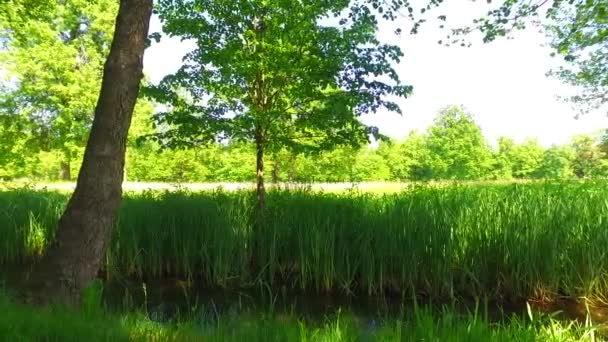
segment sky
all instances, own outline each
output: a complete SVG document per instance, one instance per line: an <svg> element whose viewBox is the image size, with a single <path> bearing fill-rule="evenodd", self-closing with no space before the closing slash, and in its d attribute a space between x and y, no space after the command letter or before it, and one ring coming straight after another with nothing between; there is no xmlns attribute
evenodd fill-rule
<svg viewBox="0 0 608 342"><path fill-rule="evenodd" d="M574 134L592 133L608 128L608 118L605 112L598 111L576 118L577 111L571 104L558 99L558 95L568 95L573 89L554 79L546 76L546 72L559 65L559 59L550 57L551 49L545 45L548 41L544 33L533 27L514 34L513 39L503 39L484 45L479 37L471 36L472 47L442 46L436 42L445 37L447 32L438 28L438 21L428 21L417 35L402 34L399 38L392 33L396 27L396 23L381 23L378 36L381 41L399 44L405 55L395 69L403 82L414 87L413 93L408 99L398 100L404 115L381 111L361 118L367 124L377 126L382 133L400 140L413 129L422 131L432 124L439 110L449 105L461 105L471 112L487 140L493 145L500 136L513 137L517 142L529 137L536 138L545 146L568 143ZM180 68L182 56L193 48L193 44L174 38L163 37L160 42L147 49L144 58L144 71L153 83L159 82L164 76ZM448 17L447 25L451 27L469 23L489 9L484 1L453 0L434 10L434 17L445 13ZM149 32L161 32L161 23L154 15Z"/></svg>

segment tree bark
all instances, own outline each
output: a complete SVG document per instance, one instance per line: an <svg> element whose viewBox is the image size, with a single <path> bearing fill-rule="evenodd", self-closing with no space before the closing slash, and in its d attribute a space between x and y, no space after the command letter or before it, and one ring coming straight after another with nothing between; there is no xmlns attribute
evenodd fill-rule
<svg viewBox="0 0 608 342"><path fill-rule="evenodd" d="M94 119L75 190L59 223L55 240L42 260L33 267L33 271L28 283L29 290L28 299L41 303L46 303L52 300L75 304L79 302L82 290L96 277L101 265L121 201L124 164L127 136L143 73L143 57L153 4L153 0L121 0L111 49L105 64L100 94L95 111Z"/></svg>

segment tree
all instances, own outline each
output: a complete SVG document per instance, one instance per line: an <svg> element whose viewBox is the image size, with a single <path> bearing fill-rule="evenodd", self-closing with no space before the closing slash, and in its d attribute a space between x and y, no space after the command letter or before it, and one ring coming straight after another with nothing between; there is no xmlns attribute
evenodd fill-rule
<svg viewBox="0 0 608 342"><path fill-rule="evenodd" d="M296 156L294 165L295 175L294 179L299 182L317 182L326 181L319 171L323 167L319 162L318 156L315 156L315 160L310 155L300 154Z"/></svg>
<svg viewBox="0 0 608 342"><path fill-rule="evenodd" d="M533 178L536 173L542 161L544 151L541 145L539 144L537 139L529 138L524 140L521 144L515 145L511 153L512 171L513 176L517 178Z"/></svg>
<svg viewBox="0 0 608 342"><path fill-rule="evenodd" d="M0 40L6 43L0 54L5 80L2 85L2 95L0 99L1 115L12 114L3 125L19 125L24 131L29 152L57 150L61 151L61 179L71 179L70 165L78 150L84 146L90 128L104 60L108 52L113 31L113 23L118 3L114 0L104 0L46 1L47 6L36 15L31 15L32 1L19 0L0 7Z"/></svg>
<svg viewBox="0 0 608 342"><path fill-rule="evenodd" d="M375 37L378 21L366 3L349 5L349 1L317 1L309 0L294 2L274 0L236 1L184 0L161 0L157 5L165 34L195 41L198 47L185 57L183 66L175 74L167 76L158 87L151 88L149 94L153 99L168 106L169 110L158 115L159 126L165 130L157 137L161 143L168 146L204 144L224 138L237 141L251 141L255 143L258 208L263 208L265 199L264 174L264 156L267 151L277 151L286 147L295 151L328 149L343 145L358 146L372 135L378 135L377 129L365 126L357 119L359 115L375 111L383 107L393 111L400 111L396 103L386 100L387 96L406 96L412 89L401 84L390 62L398 62L403 53L396 46L380 44ZM324 24L331 15L338 17L339 25ZM348 11L348 16L339 16L341 11Z"/></svg>
<svg viewBox="0 0 608 342"><path fill-rule="evenodd" d="M566 2L558 7L554 6L549 13L553 20L547 27L553 39L552 46L564 59L565 65L550 73L561 80L578 88L579 92L568 99L579 105L582 113L601 107L608 102L608 3L604 0L579 0Z"/></svg>
<svg viewBox="0 0 608 342"><path fill-rule="evenodd" d="M545 151L541 162L537 171L537 178L554 179L565 179L570 178L574 175L572 167L572 162L574 158L574 151L568 146L561 146L553 145Z"/></svg>
<svg viewBox="0 0 608 342"><path fill-rule="evenodd" d="M493 177L497 179L511 179L513 175L514 152L516 145L512 138L505 137L499 137L498 142L498 151L494 155L493 160L494 164L492 169Z"/></svg>
<svg viewBox="0 0 608 342"><path fill-rule="evenodd" d="M358 156L358 148L347 146L326 151L310 158L316 168L310 171L315 171L313 179L326 182L351 182L355 181L355 166Z"/></svg>
<svg viewBox="0 0 608 342"><path fill-rule="evenodd" d="M255 170L250 166L255 164L255 147L251 143L233 142L225 146L220 151L222 158L221 162L216 172L216 177L224 181L232 181L236 182L251 181L255 178Z"/></svg>
<svg viewBox="0 0 608 342"><path fill-rule="evenodd" d="M75 190L59 222L54 243L49 248L43 259L34 268L32 281L29 285L35 300L46 302L53 298L68 302L77 302L84 287L97 275L108 243L121 201L124 163L128 132L142 77L143 59L152 7L152 0L121 0L116 21L116 27L109 55L105 64L100 93L90 134Z"/></svg>
<svg viewBox="0 0 608 342"><path fill-rule="evenodd" d="M441 110L434 123L428 130L427 145L430 155L430 162L433 178L448 179L478 179L486 176L490 168L490 152L480 129L474 121L471 114L467 113L463 108L452 106Z"/></svg>
<svg viewBox="0 0 608 342"><path fill-rule="evenodd" d="M8 108L0 106L0 179L5 178L12 178L20 170L24 167L26 162L30 158L24 158L27 154L29 148L27 138L27 123L19 114Z"/></svg>
<svg viewBox="0 0 608 342"><path fill-rule="evenodd" d="M273 153L271 161L272 169L271 175L272 177L272 182L276 184L281 181L293 182L296 177L296 166L297 154L285 148L280 150ZM251 163L247 164L251 166Z"/></svg>
<svg viewBox="0 0 608 342"><path fill-rule="evenodd" d="M380 141L378 147L377 154L383 158L390 171L390 179L395 180L403 180L412 178L407 157L402 148L402 144L395 140L390 140L388 141Z"/></svg>
<svg viewBox="0 0 608 342"><path fill-rule="evenodd" d="M597 140L597 139L589 135L578 135L573 137L572 142L572 147L574 151L574 155L573 166L575 175L580 178L586 178L600 175L604 175L606 166L603 159L606 155L602 152Z"/></svg>
<svg viewBox="0 0 608 342"><path fill-rule="evenodd" d="M407 137L403 142L400 147L406 169L406 179L419 180L427 180L433 178L433 173L431 167L431 156L427 142L427 136L415 130L414 130L409 133Z"/></svg>
<svg viewBox="0 0 608 342"><path fill-rule="evenodd" d="M385 159L377 153L377 151L368 147L363 147L358 153L353 172L353 179L350 181L383 181L391 179L391 171Z"/></svg>

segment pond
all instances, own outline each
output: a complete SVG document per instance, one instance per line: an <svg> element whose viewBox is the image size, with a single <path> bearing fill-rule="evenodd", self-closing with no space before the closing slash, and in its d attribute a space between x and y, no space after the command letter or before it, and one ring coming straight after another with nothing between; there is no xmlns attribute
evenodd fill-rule
<svg viewBox="0 0 608 342"><path fill-rule="evenodd" d="M346 312L370 329L377 327L383 322L391 320L407 319L413 315L417 307L423 307L439 314L445 310L464 316L473 314L482 315L490 322L501 322L515 316L527 320L530 310L533 315L547 315L563 321L577 321L581 324L590 324L605 326L608 322L608 306L596 304L570 298L563 298L550 302L523 300L516 302L506 303L484 300L466 300L436 301L429 298L411 298L396 296L349 296L329 293L323 294L289 290L285 288L277 290L262 285L257 288L239 289L209 289L188 281L177 279L145 281L126 281L106 283L104 289L104 303L109 310L116 311L139 309L144 310L152 321L165 322L196 317L212 322L226 318L233 319L246 314L271 314L277 317L297 317L308 322L322 323L328 318Z"/></svg>

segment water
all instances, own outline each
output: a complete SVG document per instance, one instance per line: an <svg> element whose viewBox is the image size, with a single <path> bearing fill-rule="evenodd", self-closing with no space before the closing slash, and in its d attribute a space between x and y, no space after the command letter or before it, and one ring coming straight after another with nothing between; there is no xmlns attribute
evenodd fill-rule
<svg viewBox="0 0 608 342"><path fill-rule="evenodd" d="M400 297L378 297L309 293L288 290L284 288L276 290L262 286L244 290L210 289L177 279L143 282L116 282L106 284L104 292L105 303L110 310L123 310L144 309L152 320L162 322L195 317L212 323L220 319L233 319L245 314L271 314L277 317L297 317L308 322L321 323L327 319L345 312L354 317L367 329L377 329L383 321L398 319L406 319L413 314L416 305L433 308L438 312L447 307L452 312L464 314L476 312L491 321L498 322L516 315L522 318L527 317L527 304L536 313L551 314L560 319L569 320L576 320L584 324L589 317L594 324L608 324L608 307L587 305L583 302L572 299L562 299L549 303L534 302L500 303L488 301L445 301L439 302L428 299L413 299Z"/></svg>
<svg viewBox="0 0 608 342"><path fill-rule="evenodd" d="M462 300L458 301L434 301L428 298L418 298L415 303L411 298L394 296L380 297L358 296L348 296L329 293L323 294L292 291L285 288L273 289L264 286L239 290L229 289L211 289L178 279L165 279L145 282L129 280L107 282L104 286L104 302L107 309L114 312L137 311L145 311L151 320L162 323L183 320L194 320L204 324L213 324L220 320L237 320L243 316L256 316L271 315L277 319L294 317L313 325L322 324L328 320L345 313L358 322L363 330L372 333L382 326L383 322L402 319L407 319L413 315L416 305L431 309L439 313L447 307L450 312L464 315L475 312L493 322L500 322L515 315L526 320L528 303L534 314L543 313L565 321L577 321L584 325L590 320L593 325L608 327L608 306L595 305L573 298L559 298L551 302L522 301L509 303L500 303L489 301ZM11 279L10 274L17 274L16 270L9 270L0 275L0 288L6 286L10 289Z"/></svg>

